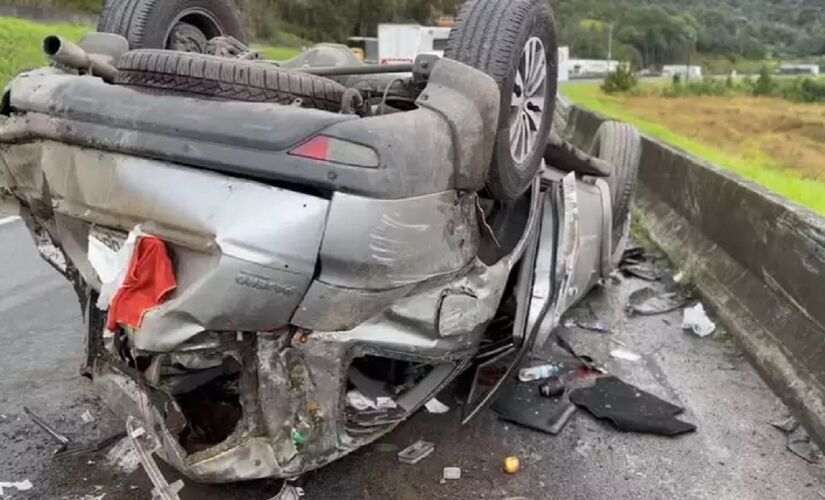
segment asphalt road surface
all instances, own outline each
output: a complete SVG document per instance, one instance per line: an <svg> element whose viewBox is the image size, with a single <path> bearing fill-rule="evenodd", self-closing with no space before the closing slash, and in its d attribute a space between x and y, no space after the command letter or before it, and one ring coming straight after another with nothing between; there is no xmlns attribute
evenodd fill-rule
<svg viewBox="0 0 825 500"><path fill-rule="evenodd" d="M447 394L441 399L453 408L447 415L418 414L381 441L304 478L307 499L506 499L517 497L532 499L802 499L825 499L825 481L822 466L807 463L786 450L785 436L768 423L786 417L787 409L766 386L723 330L704 340L680 330L681 312L651 317L627 318L623 308L629 293L647 284L631 278L596 291L583 305L612 327L612 336L575 329L564 333L580 352L589 354L623 379L687 409L683 419L698 426L698 432L674 439L620 433L579 410L560 436L553 437L501 422L490 409L467 427L460 426L456 401ZM26 405L77 442L86 443L122 429L121 423L97 401L88 381L78 375L82 352L82 325L79 307L70 286L38 257L20 221L0 224L0 483L30 480L34 488L21 492L6 487L5 497L80 500L126 500L151 498L148 481L125 442L105 452L71 459L52 458L54 444L21 410ZM202 486L186 481L182 499L271 499L281 484L271 480L228 486ZM436 453L416 466L399 464L396 451L421 438L436 442ZM509 477L501 471L504 457L519 456L523 466L521 473ZM611 358L609 352L619 347L641 355L637 363ZM462 467L462 479L440 483L444 466ZM95 421L83 423L86 411Z"/></svg>

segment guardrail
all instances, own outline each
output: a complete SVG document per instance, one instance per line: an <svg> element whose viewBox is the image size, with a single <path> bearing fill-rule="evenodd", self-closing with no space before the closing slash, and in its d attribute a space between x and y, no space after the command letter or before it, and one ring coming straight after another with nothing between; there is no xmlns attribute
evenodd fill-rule
<svg viewBox="0 0 825 500"><path fill-rule="evenodd" d="M769 192L762 187L650 137L644 137L638 193L634 202L634 214L672 261L688 273L709 304L736 339L762 376L800 419L820 446L825 450L825 219L796 204ZM572 106L567 117L566 134L577 145L586 147L605 118L586 110Z"/></svg>

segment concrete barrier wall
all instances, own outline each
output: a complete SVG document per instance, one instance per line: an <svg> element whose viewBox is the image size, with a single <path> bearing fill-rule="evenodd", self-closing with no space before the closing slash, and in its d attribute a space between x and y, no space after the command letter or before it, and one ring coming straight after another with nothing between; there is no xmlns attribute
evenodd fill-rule
<svg viewBox="0 0 825 500"><path fill-rule="evenodd" d="M723 169L695 158L655 139L644 138L639 190L634 203L634 213L669 257L689 274L710 305L743 348L762 375L804 423L821 447L825 448L825 219ZM573 106L568 117L567 135L580 146L587 146L604 118Z"/></svg>

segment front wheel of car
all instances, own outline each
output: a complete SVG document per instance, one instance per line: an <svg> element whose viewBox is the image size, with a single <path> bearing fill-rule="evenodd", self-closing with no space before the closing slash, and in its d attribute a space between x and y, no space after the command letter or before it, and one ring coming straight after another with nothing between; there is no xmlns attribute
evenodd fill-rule
<svg viewBox="0 0 825 500"><path fill-rule="evenodd" d="M541 164L554 113L557 87L557 42L552 11L546 0L470 0L460 9L455 26L451 32L445 56L483 71L495 79L501 92L501 105L495 149L488 176L487 189L494 198L501 200L513 200L519 198L529 187Z"/></svg>

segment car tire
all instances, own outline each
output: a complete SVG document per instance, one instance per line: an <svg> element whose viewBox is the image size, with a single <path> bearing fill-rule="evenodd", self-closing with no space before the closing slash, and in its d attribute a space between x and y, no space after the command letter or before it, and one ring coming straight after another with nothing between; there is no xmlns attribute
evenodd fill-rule
<svg viewBox="0 0 825 500"><path fill-rule="evenodd" d="M170 93L249 102L268 102L294 105L299 98L301 106L330 111L339 111L346 88L333 80L298 71L283 68L267 63L225 58L210 55L166 50L142 49L127 52L120 57L116 65L119 71L115 78L115 84Z"/></svg>
<svg viewBox="0 0 825 500"><path fill-rule="evenodd" d="M462 6L448 40L445 56L485 72L496 80L501 93L501 109L494 152L488 175L487 189L494 198L501 200L513 200L518 198L528 189L540 166L553 119L557 87L557 42L552 10L546 0L470 0Z"/></svg>
<svg viewBox="0 0 825 500"><path fill-rule="evenodd" d="M204 52L206 41L219 36L231 36L245 43L246 37L240 12L232 0L107 0L99 19L97 31L119 34L128 40L131 49L149 48Z"/></svg>
<svg viewBox="0 0 825 500"><path fill-rule="evenodd" d="M623 239L626 242L630 227L630 203L636 189L642 149L641 135L635 127L623 123L612 121L607 121L602 124L597 131L590 149L590 154L609 163L612 168L611 176L607 180L611 195L613 216L612 225L612 240L614 252L614 262L617 252L619 256L624 249Z"/></svg>

